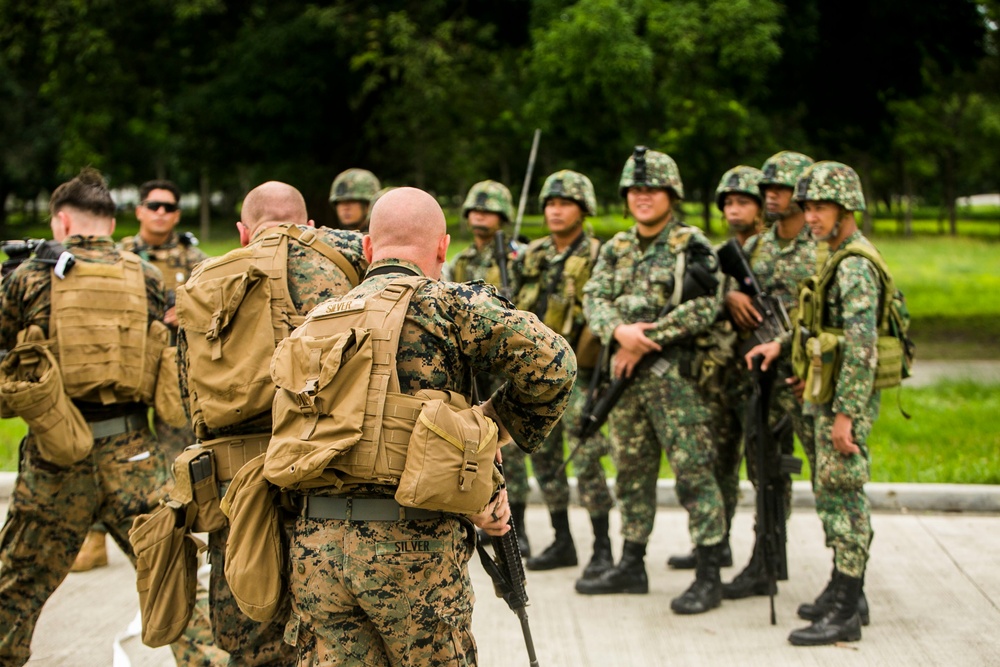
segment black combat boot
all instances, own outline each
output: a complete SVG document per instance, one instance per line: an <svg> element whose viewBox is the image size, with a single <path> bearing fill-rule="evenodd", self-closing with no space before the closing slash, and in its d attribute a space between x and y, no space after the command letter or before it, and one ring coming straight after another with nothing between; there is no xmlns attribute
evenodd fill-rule
<svg viewBox="0 0 1000 667"><path fill-rule="evenodd" d="M804 603L799 606L797 613L800 618L814 622L820 620L829 609L832 604L833 594L833 582L838 572L834 569L830 580L825 588L813 603ZM861 577L862 587L858 601L858 611L862 626L868 626L870 622L868 601L864 592L864 576Z"/></svg>
<svg viewBox="0 0 1000 667"><path fill-rule="evenodd" d="M729 583L723 584L722 589L723 598L731 600L761 595L768 595L770 590L766 568L756 543L751 558L747 566ZM778 591L775 586L775 593Z"/></svg>
<svg viewBox="0 0 1000 667"><path fill-rule="evenodd" d="M593 552L592 557L582 574L582 579L596 579L607 570L611 569L614 565L609 534L609 520L608 513L591 517L594 536Z"/></svg>
<svg viewBox="0 0 1000 667"><path fill-rule="evenodd" d="M622 559L618 564L605 571L598 577L594 579L578 579L574 587L578 593L586 595L595 595L621 593L638 594L648 594L648 580L644 565L644 560L646 544L627 541L624 543Z"/></svg>
<svg viewBox="0 0 1000 667"><path fill-rule="evenodd" d="M517 537L518 545L522 558L529 558L531 555L530 545L526 534L525 517L526 505L522 503L510 503L511 516Z"/></svg>
<svg viewBox="0 0 1000 667"><path fill-rule="evenodd" d="M696 579L684 593L671 601L671 609L678 614L697 614L706 612L720 605L722 597L722 587L720 573L720 565L722 545L717 545L696 547L696 551L698 562L696 569Z"/></svg>
<svg viewBox="0 0 1000 667"><path fill-rule="evenodd" d="M688 554L676 554L669 557L667 561L667 566L672 569L695 569L697 564L697 556L696 549L693 548ZM729 542L729 534L727 532L723 539L720 566L723 567L730 567L733 565L732 554Z"/></svg>
<svg viewBox="0 0 1000 667"><path fill-rule="evenodd" d="M549 570L564 567L574 567L578 564L578 560L575 547L569 527L568 513L567 509L550 513L552 525L555 530L555 541L542 552L536 556L529 558L526 562L526 568L530 570Z"/></svg>
<svg viewBox="0 0 1000 667"><path fill-rule="evenodd" d="M832 581L832 597L831 604L824 615L808 627L793 631L789 636L790 643L797 646L811 646L826 645L844 641L857 641L861 639L861 622L858 610L858 602L861 594L862 580L835 571Z"/></svg>

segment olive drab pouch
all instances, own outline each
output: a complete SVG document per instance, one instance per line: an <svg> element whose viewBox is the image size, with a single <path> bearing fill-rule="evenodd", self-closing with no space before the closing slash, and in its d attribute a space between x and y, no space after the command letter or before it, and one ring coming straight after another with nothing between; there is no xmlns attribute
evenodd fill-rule
<svg viewBox="0 0 1000 667"><path fill-rule="evenodd" d="M822 332L818 335L810 338L805 342L805 350L808 357L809 363L805 378L804 400L816 404L825 404L833 400L837 377L839 373L841 360L840 339L837 335L829 332Z"/></svg>
<svg viewBox="0 0 1000 667"><path fill-rule="evenodd" d="M445 391L446 396L425 401L410 435L405 466L394 498L403 506L461 514L477 514L485 508L494 491L493 480L493 462L497 453L498 427L493 420L485 416L480 406L470 407L462 395ZM418 392L417 397L430 396L443 392Z"/></svg>
<svg viewBox="0 0 1000 667"><path fill-rule="evenodd" d="M271 621L279 607L285 590L286 547L283 536L282 514L276 501L278 490L263 477L264 455L260 455L242 467L235 476L222 502L222 509L229 518L230 529L225 558L225 577L240 608L249 618L259 622Z"/></svg>
<svg viewBox="0 0 1000 667"><path fill-rule="evenodd" d="M160 349L147 354L150 330L148 309L145 278L140 257L123 251L118 262L109 264L78 260L64 278L52 277L50 335L55 341L53 350L57 356L66 392L71 398L106 404L151 399L156 368L147 369L149 359L159 361ZM159 340L154 330L152 340Z"/></svg>
<svg viewBox="0 0 1000 667"><path fill-rule="evenodd" d="M21 343L8 353L0 364L0 400L6 410L24 419L35 438L40 457L56 465L66 467L75 464L88 456L93 446L93 435L89 426L78 409L65 392L59 367L51 351L42 343Z"/></svg>
<svg viewBox="0 0 1000 667"><path fill-rule="evenodd" d="M185 505L171 499L151 513L137 516L129 533L129 539L136 557L136 586L139 594L143 643L151 647L165 646L177 640L189 623L195 602L199 550L204 550L204 544L190 534L190 528L197 510L193 504Z"/></svg>
<svg viewBox="0 0 1000 667"><path fill-rule="evenodd" d="M191 524L193 532L214 532L226 527L228 520L220 509L219 486L215 468L213 451L198 446L191 446L182 451L173 463L174 488L170 491L170 498L184 505L195 505L196 513Z"/></svg>
<svg viewBox="0 0 1000 667"><path fill-rule="evenodd" d="M177 348L169 345L162 350L155 387L153 406L158 417L174 428L180 428L186 425L188 421L184 409L180 389L177 359Z"/></svg>
<svg viewBox="0 0 1000 667"><path fill-rule="evenodd" d="M596 368L600 355L602 346L600 339L596 336L588 325L584 325L579 337L577 344L575 347L578 367L585 370Z"/></svg>

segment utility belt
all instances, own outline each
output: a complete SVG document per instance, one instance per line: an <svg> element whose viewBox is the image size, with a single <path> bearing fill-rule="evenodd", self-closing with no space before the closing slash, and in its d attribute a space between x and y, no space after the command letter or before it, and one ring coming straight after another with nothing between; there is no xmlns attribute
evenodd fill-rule
<svg viewBox="0 0 1000 667"><path fill-rule="evenodd" d="M262 433L218 438L202 442L199 447L211 451L211 455L214 460L214 471L216 480L219 484L230 482L239 470L248 462L266 452L271 437L271 433Z"/></svg>
<svg viewBox="0 0 1000 667"><path fill-rule="evenodd" d="M443 512L402 506L392 498L357 498L338 496L334 497L328 496L302 495L302 516L308 519L328 519L350 521L389 521L438 519L447 515Z"/></svg>
<svg viewBox="0 0 1000 667"><path fill-rule="evenodd" d="M128 413L124 415L96 421L87 421L95 440L115 436L134 431L149 430L148 414L143 410Z"/></svg>

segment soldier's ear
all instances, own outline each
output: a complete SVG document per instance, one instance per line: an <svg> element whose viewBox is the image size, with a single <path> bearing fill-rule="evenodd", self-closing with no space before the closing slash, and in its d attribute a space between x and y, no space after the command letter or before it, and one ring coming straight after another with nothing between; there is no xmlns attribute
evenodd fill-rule
<svg viewBox="0 0 1000 667"><path fill-rule="evenodd" d="M369 234L364 235L362 240L363 248L363 252L367 262L370 263L372 262L373 253L371 239Z"/></svg>
<svg viewBox="0 0 1000 667"><path fill-rule="evenodd" d="M315 223L314 220L311 219L307 221L306 226L311 227L315 227Z"/></svg>
<svg viewBox="0 0 1000 667"><path fill-rule="evenodd" d="M446 234L440 239L436 258L438 262L443 263L447 260L447 251L450 244L450 234Z"/></svg>
<svg viewBox="0 0 1000 667"><path fill-rule="evenodd" d="M236 226L239 233L241 246L246 247L251 240L250 229L241 221L237 221Z"/></svg>

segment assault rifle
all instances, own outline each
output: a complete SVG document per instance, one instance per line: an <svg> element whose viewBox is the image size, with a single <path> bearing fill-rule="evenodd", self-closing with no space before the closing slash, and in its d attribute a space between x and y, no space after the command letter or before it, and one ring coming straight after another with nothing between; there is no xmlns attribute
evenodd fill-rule
<svg viewBox="0 0 1000 667"><path fill-rule="evenodd" d="M508 254L509 250L502 230L498 230L494 236L494 255L499 269L501 282L501 294L510 301L513 297L509 278L508 263Z"/></svg>
<svg viewBox="0 0 1000 667"><path fill-rule="evenodd" d="M760 550L758 556L764 564L770 600L770 620L772 625L776 624L774 597L778 580L787 580L785 496L791 481L789 475L801 473L802 461L796 457L782 454L781 442L790 435L791 424L786 414L773 428L769 427L769 412L770 398L776 373L774 364L766 372L761 370L763 355L757 355L752 358L752 393L747 406L747 423L749 427L745 433L747 453L754 451L757 470L756 523L756 539L755 548Z"/></svg>
<svg viewBox="0 0 1000 667"><path fill-rule="evenodd" d="M758 344L769 342L789 331L791 327L790 319L781 301L776 297L766 294L752 271L743 249L736 239L729 239L718 251L720 266L723 272L737 280L741 292L752 298L753 307L764 318L751 333L750 337L739 345L738 354L741 357Z"/></svg>
<svg viewBox="0 0 1000 667"><path fill-rule="evenodd" d="M516 527L511 517L508 523L511 528L504 536L490 538L495 556L490 556L482 543L477 541L477 550L484 568L493 582L496 595L502 598L519 619L528 655L530 667L539 667L528 622L526 607L529 604L525 586L526 580L517 539ZM495 464L502 475L502 464Z"/></svg>
<svg viewBox="0 0 1000 667"><path fill-rule="evenodd" d="M606 390L600 391L602 383L596 376L605 373L606 361L610 355L610 349L606 345L602 352L601 361L595 371L595 377L585 403L577 433L582 440L587 440L598 432L625 391L639 375L645 372L657 363L661 358L658 354L650 353L643 356L634 369L632 375L619 377L606 384ZM690 264L683 279L680 303L712 293L718 286L718 280L715 274L700 264ZM669 302L657 316L657 321L670 313L675 306Z"/></svg>
<svg viewBox="0 0 1000 667"><path fill-rule="evenodd" d="M3 261L0 273L4 278L15 270L18 266L33 256L47 264L53 265L57 276L63 278L76 261L74 256L60 243L54 240L44 241L40 239L24 239L22 240L8 240L0 242L0 249L7 255L7 259Z"/></svg>

